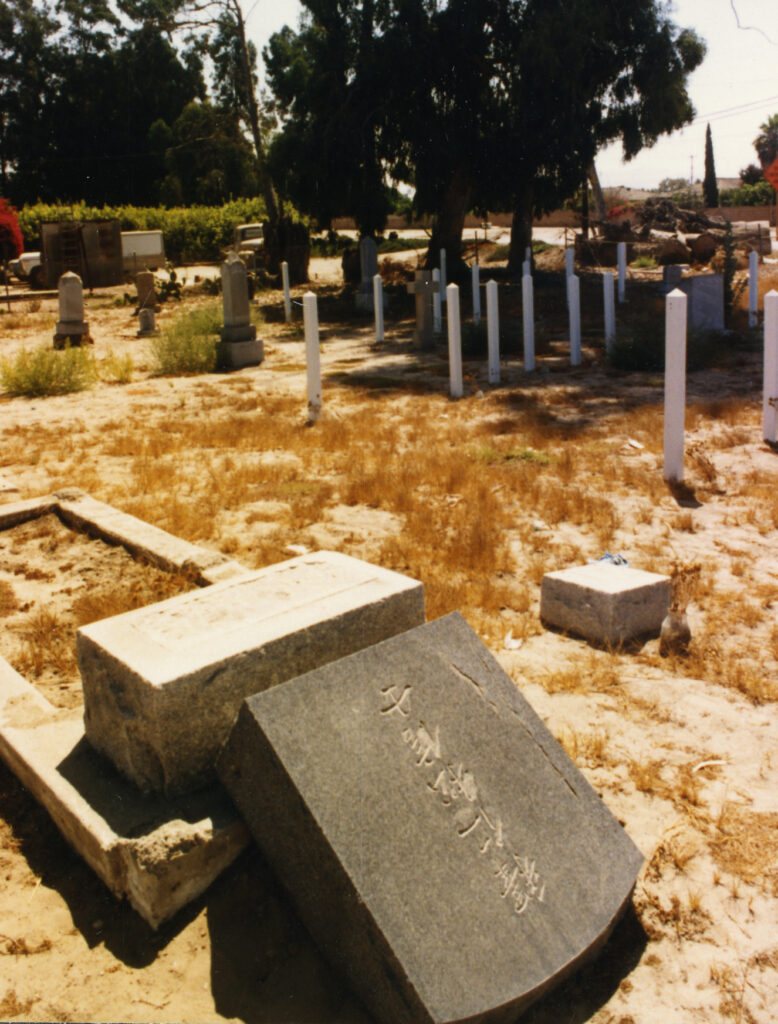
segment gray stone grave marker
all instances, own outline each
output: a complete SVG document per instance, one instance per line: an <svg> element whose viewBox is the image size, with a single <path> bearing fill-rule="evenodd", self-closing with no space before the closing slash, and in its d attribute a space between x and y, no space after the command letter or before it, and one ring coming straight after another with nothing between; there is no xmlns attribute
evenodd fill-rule
<svg viewBox="0 0 778 1024"><path fill-rule="evenodd" d="M262 340L256 338L256 329L250 322L250 313L246 265L234 251L221 266L222 291L224 323L221 330L220 359L226 367L233 368L256 365L262 362L264 355Z"/></svg>
<svg viewBox="0 0 778 1024"><path fill-rule="evenodd" d="M218 773L317 943L380 1020L400 1024L514 1020L523 1009L578 966L604 942L629 900L642 860L641 853L472 630L456 612L247 699L220 758Z"/></svg>
<svg viewBox="0 0 778 1024"><path fill-rule="evenodd" d="M685 279L679 282L677 287L688 296L688 326L690 330L703 329L724 330L724 287L722 274L700 274Z"/></svg>
<svg viewBox="0 0 778 1024"><path fill-rule="evenodd" d="M414 281L406 286L409 294L414 294L416 298L416 327L414 333L414 343L416 348L426 351L434 347L434 291L437 286L433 280L432 272L427 270L415 271Z"/></svg>
<svg viewBox="0 0 778 1024"><path fill-rule="evenodd" d="M363 237L359 243L360 269L360 286L356 300L357 308L367 310L373 310L374 305L373 286L373 280L378 271L377 245L374 239L370 237Z"/></svg>
<svg viewBox="0 0 778 1024"><path fill-rule="evenodd" d="M58 303L59 319L56 325L53 343L55 349L62 349L66 344L81 345L83 341L90 342L89 325L84 319L83 288L81 278L73 272L67 272L60 277L58 284Z"/></svg>
<svg viewBox="0 0 778 1024"><path fill-rule="evenodd" d="M157 304L155 286L155 276L153 272L149 271L142 271L136 274L135 280L137 295L137 306L139 311L143 309L149 308L153 310L157 308Z"/></svg>
<svg viewBox="0 0 778 1024"><path fill-rule="evenodd" d="M137 337L149 337L157 334L154 309L146 307L139 310L138 317L138 326Z"/></svg>
<svg viewBox="0 0 778 1024"><path fill-rule="evenodd" d="M217 750L227 736L244 697L424 622L423 586L415 580L339 553L318 551L83 627L77 634L78 661L83 683L86 735L91 743L144 791L180 793L210 780Z"/></svg>

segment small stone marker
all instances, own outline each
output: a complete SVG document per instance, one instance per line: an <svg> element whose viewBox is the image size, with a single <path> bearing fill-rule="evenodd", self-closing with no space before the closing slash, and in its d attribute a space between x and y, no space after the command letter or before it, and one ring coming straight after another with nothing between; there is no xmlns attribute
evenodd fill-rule
<svg viewBox="0 0 778 1024"><path fill-rule="evenodd" d="M67 344L79 346L85 341L91 342L88 323L84 319L83 288L81 278L73 272L67 272L60 277L58 284L58 299L59 319L56 325L53 343L54 349L61 349Z"/></svg>
<svg viewBox="0 0 778 1024"><path fill-rule="evenodd" d="M306 352L306 372L308 417L310 422L316 422L321 414L322 406L322 396L319 339L318 310L316 294L309 291L303 295L303 309Z"/></svg>
<svg viewBox="0 0 778 1024"><path fill-rule="evenodd" d="M136 334L137 337L149 337L158 334L155 323L155 313L153 308L146 307L140 309L138 315L138 330Z"/></svg>
<svg viewBox="0 0 778 1024"><path fill-rule="evenodd" d="M687 296L677 288L666 297L666 319L663 440L664 444L664 479L668 481L683 481L685 430L686 358Z"/></svg>
<svg viewBox="0 0 778 1024"><path fill-rule="evenodd" d="M749 255L749 326L756 326L758 321L758 265L759 257L757 252L752 250Z"/></svg>
<svg viewBox="0 0 778 1024"><path fill-rule="evenodd" d="M257 365L262 362L264 356L263 343L256 336L256 329L250 322L250 312L247 275L246 266L236 253L232 251L221 267L222 293L224 323L221 332L221 341L219 347L220 360L225 366L233 369Z"/></svg>
<svg viewBox="0 0 778 1024"><path fill-rule="evenodd" d="M157 299L155 287L155 276L153 272L149 271L142 271L135 275L135 282L137 293L137 307L138 311L148 308L156 311L157 305Z"/></svg>
<svg viewBox="0 0 778 1024"><path fill-rule="evenodd" d="M434 347L434 324L433 291L434 285L431 271L425 270L415 271L414 282L406 285L408 293L415 295L416 328L414 334L414 346L421 350L428 350Z"/></svg>
<svg viewBox="0 0 778 1024"><path fill-rule="evenodd" d="M77 632L77 650L84 691L86 735L90 742L143 790L176 793L195 787L209 780L218 748L226 738L244 697L424 622L423 586L417 581L339 553L317 552L85 626Z"/></svg>
<svg viewBox="0 0 778 1024"><path fill-rule="evenodd" d="M535 343L534 320L534 293L533 280L531 274L525 274L522 280L523 324L523 341L524 369L528 372L535 370Z"/></svg>
<svg viewBox="0 0 778 1024"><path fill-rule="evenodd" d="M452 398L461 398L463 394L462 353L459 286L453 283L447 287L448 313L447 319L449 364L450 376L450 394Z"/></svg>
<svg viewBox="0 0 778 1024"><path fill-rule="evenodd" d="M615 340L615 315L614 292L614 276L612 272L606 271L603 275L604 326L604 335L606 356L612 352Z"/></svg>
<svg viewBox="0 0 778 1024"><path fill-rule="evenodd" d="M494 280L490 280L486 286L487 314L488 340L488 383L500 383L499 325L498 292L498 285Z"/></svg>
<svg viewBox="0 0 778 1024"><path fill-rule="evenodd" d="M700 274L682 280L676 287L688 296L688 327L692 330L724 330L724 286L722 274Z"/></svg>
<svg viewBox="0 0 778 1024"><path fill-rule="evenodd" d="M615 645L645 634L658 635L671 602L671 585L668 577L606 562L596 562L545 574L541 586L540 618L545 624L579 635L596 642Z"/></svg>
<svg viewBox="0 0 778 1024"><path fill-rule="evenodd" d="M626 279L627 257L627 246L625 242L617 242L617 249L618 287L618 300L620 304L626 301Z"/></svg>
<svg viewBox="0 0 778 1024"><path fill-rule="evenodd" d="M218 772L266 858L289 893L311 935L379 1020L393 1024L440 1024L463 1021L513 1020L545 991L575 969L603 943L627 904L642 862L641 853L470 627L457 612L246 700L219 761Z"/></svg>
<svg viewBox="0 0 778 1024"><path fill-rule="evenodd" d="M772 290L764 298L764 364L763 387L763 436L766 441L773 443L778 439L778 291Z"/></svg>
<svg viewBox="0 0 778 1024"><path fill-rule="evenodd" d="M356 297L356 304L358 309L373 311L374 304L373 280L378 271L377 245L373 237L364 237L360 239L359 246L361 281L359 290Z"/></svg>
<svg viewBox="0 0 778 1024"><path fill-rule="evenodd" d="M570 362L572 366L580 366L582 361L581 344L580 305L580 297L579 278L573 274L567 279L568 289L570 348Z"/></svg>

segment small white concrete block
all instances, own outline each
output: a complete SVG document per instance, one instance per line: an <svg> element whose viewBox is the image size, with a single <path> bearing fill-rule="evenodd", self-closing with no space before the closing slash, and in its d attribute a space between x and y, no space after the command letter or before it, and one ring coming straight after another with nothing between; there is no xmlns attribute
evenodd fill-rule
<svg viewBox="0 0 778 1024"><path fill-rule="evenodd" d="M671 585L669 577L605 562L597 562L545 574L542 581L540 615L545 624L599 642L614 645L644 634L658 634L671 602Z"/></svg>
<svg viewBox="0 0 778 1024"><path fill-rule="evenodd" d="M316 552L83 627L77 633L77 650L84 691L86 736L91 743L144 791L181 792L210 781L219 747L228 736L243 698L424 623L423 585L414 580L339 553Z"/></svg>

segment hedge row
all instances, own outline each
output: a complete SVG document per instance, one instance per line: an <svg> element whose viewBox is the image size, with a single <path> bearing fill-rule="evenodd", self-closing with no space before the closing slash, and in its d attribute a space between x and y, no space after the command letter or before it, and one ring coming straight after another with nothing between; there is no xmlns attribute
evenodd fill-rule
<svg viewBox="0 0 778 1024"><path fill-rule="evenodd" d="M164 232L165 250L167 258L177 263L210 262L219 260L223 250L232 244L234 225L265 219L265 207L262 198L236 200L219 207L196 206L175 208L120 206L91 207L83 203L64 205L39 204L24 207L19 214L19 222L25 238L25 250L38 250L40 243L40 224L45 221L92 220L120 220L121 231L159 229Z"/></svg>
<svg viewBox="0 0 778 1024"><path fill-rule="evenodd" d="M752 185L744 185L738 188L720 191L719 202L722 207L731 206L751 206L772 205L776 199L775 193L768 181L764 180Z"/></svg>

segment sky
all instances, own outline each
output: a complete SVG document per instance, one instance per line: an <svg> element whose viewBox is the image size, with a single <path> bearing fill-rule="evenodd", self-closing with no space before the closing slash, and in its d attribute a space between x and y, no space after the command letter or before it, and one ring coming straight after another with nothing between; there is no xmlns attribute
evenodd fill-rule
<svg viewBox="0 0 778 1024"><path fill-rule="evenodd" d="M627 163L623 162L619 143L602 150L595 161L603 187L655 188L663 178L703 179L706 124L711 125L716 173L719 178L735 178L743 167L758 162L753 143L763 122L778 111L778 0L671 0L671 19L680 27L694 28L707 44L707 55L701 66L690 76L688 88L697 116L691 125L662 139ZM298 0L246 0L247 30L260 52L273 32L287 24L296 29L302 8Z"/></svg>

